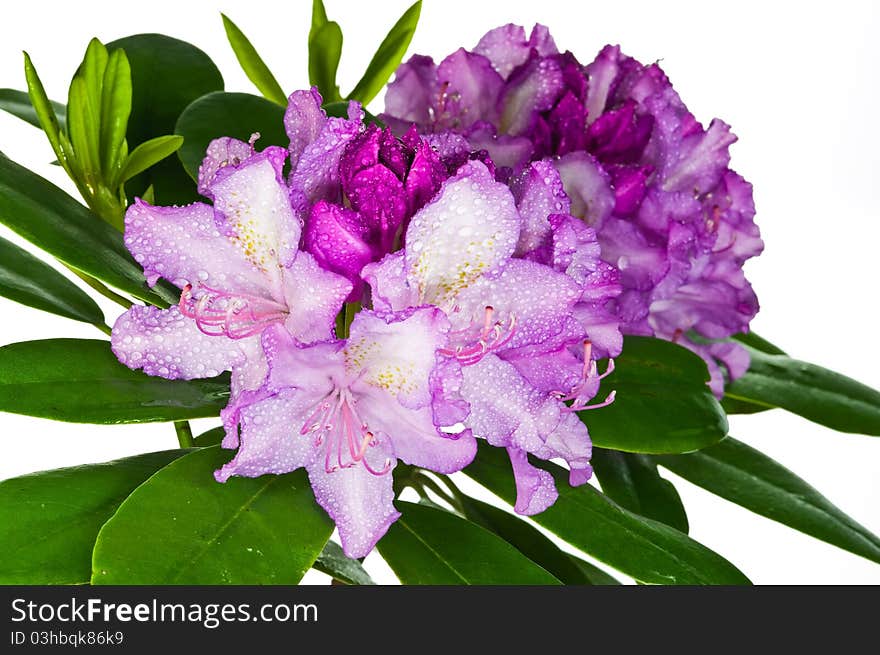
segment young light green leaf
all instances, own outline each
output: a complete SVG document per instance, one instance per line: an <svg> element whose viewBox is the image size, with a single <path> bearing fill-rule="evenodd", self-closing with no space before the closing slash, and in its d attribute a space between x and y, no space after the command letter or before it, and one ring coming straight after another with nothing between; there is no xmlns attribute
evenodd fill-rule
<svg viewBox="0 0 880 655"><path fill-rule="evenodd" d="M28 306L86 323L103 325L104 317L100 307L83 291L54 269L29 253L3 238L0 238L0 295Z"/></svg>
<svg viewBox="0 0 880 655"><path fill-rule="evenodd" d="M371 60L364 74L347 98L360 101L364 105L368 104L380 91L400 64L414 35L420 15L421 7L421 0L419 0L408 8L388 33Z"/></svg>
<svg viewBox="0 0 880 655"><path fill-rule="evenodd" d="M123 168L115 182L114 187L124 183L177 151L184 144L184 137L177 135L167 135L154 138L139 145L128 155Z"/></svg>
<svg viewBox="0 0 880 655"><path fill-rule="evenodd" d="M231 454L215 446L196 450L164 467L136 489L121 505L114 515L101 529L94 547L92 584L295 584L313 564L332 533L333 523L315 501L305 471L254 478L234 477L222 485L215 481L212 473L230 459Z"/></svg>
<svg viewBox="0 0 880 655"><path fill-rule="evenodd" d="M0 561L0 584L86 584L90 581L92 550L101 526L112 516L119 506L137 487L158 470L189 451L183 449L144 454L101 464L92 464L30 474L0 482L0 532L0 548L4 554Z"/></svg>
<svg viewBox="0 0 880 655"><path fill-rule="evenodd" d="M324 5L322 0L313 0L311 22L309 35L309 39L322 27L328 22L328 19Z"/></svg>
<svg viewBox="0 0 880 655"><path fill-rule="evenodd" d="M310 84L318 88L325 102L334 102L341 99L338 86L336 82L336 77L342 49L343 39L342 31L338 23L331 21L317 29L314 35L309 38L309 58L308 63Z"/></svg>
<svg viewBox="0 0 880 655"><path fill-rule="evenodd" d="M132 95L131 70L128 60L123 50L117 49L110 54L103 77L101 101L101 133L100 140L101 162L104 179L114 181L109 186L113 189L117 188L116 174L125 160L123 151L127 126L131 111Z"/></svg>
<svg viewBox="0 0 880 655"><path fill-rule="evenodd" d="M454 514L427 506L405 502L397 502L402 514L376 546L381 554L403 584L431 584L468 585L472 584L519 585L539 584L546 585L559 584L559 580L493 533Z"/></svg>
<svg viewBox="0 0 880 655"><path fill-rule="evenodd" d="M560 496L550 508L532 517L536 522L596 559L642 582L652 584L749 584L748 579L733 565L724 558L675 529L631 512L615 503L588 484L573 489L568 482L568 471L554 464L533 460L534 464L550 472L553 476ZM468 475L510 504L515 501L516 489L505 451L481 443L477 459L465 470Z"/></svg>
<svg viewBox="0 0 880 655"><path fill-rule="evenodd" d="M679 495L673 484L658 474L656 464L648 456L603 449L593 448L591 463L604 493L618 504L635 513L666 524L688 534L688 520Z"/></svg>
<svg viewBox="0 0 880 655"><path fill-rule="evenodd" d="M75 75L82 78L85 84L90 104L97 108L101 107L103 81L109 58L107 48L96 38L92 38L89 43L83 60Z"/></svg>
<svg viewBox="0 0 880 655"><path fill-rule="evenodd" d="M745 444L728 437L723 442L698 452L686 455L654 456L654 460L674 473L715 494L761 515L873 561L880 563L880 539L840 510L810 485L774 460Z"/></svg>
<svg viewBox="0 0 880 655"><path fill-rule="evenodd" d="M718 442L728 433L726 415L707 385L708 371L702 359L685 348L661 339L627 336L624 341L623 353L616 361L616 369L602 383L603 394L616 390L616 399L609 407L579 413L580 417L588 427L594 446L630 452L649 453L689 452Z"/></svg>
<svg viewBox="0 0 880 655"><path fill-rule="evenodd" d="M224 27L228 40L243 70L249 79L263 95L267 99L286 108L287 102L287 97L277 80L249 40L236 24L225 15L221 13Z"/></svg>
<svg viewBox="0 0 880 655"><path fill-rule="evenodd" d="M23 91L5 88L0 90L0 109L1 109L17 117L36 127L41 128L40 119L27 93ZM50 99L49 104L55 115L60 128L63 130L66 118L66 106Z"/></svg>
<svg viewBox="0 0 880 655"><path fill-rule="evenodd" d="M72 339L47 339L9 344L0 348L0 411L70 422L108 424L171 421L216 416L228 400L229 388L228 375L202 380L168 380L128 369L117 360L107 341Z"/></svg>
<svg viewBox="0 0 880 655"><path fill-rule="evenodd" d="M327 541L321 553L313 564L313 568L330 576L334 579L349 585L375 585L375 583L358 560L347 557L340 546L332 541Z"/></svg>
<svg viewBox="0 0 880 655"><path fill-rule="evenodd" d="M139 299L162 306L177 302L179 294L159 284L152 290L147 287L142 268L133 259L125 247L121 234L53 184L5 157L0 156L0 221L26 239L74 269L104 282Z"/></svg>
<svg viewBox="0 0 880 655"><path fill-rule="evenodd" d="M53 108L53 104L49 99L33 64L27 52L24 52L24 65L29 97L40 125L45 133L59 162L66 166L70 149L65 150L62 146L61 133L58 119Z"/></svg>
<svg viewBox="0 0 880 655"><path fill-rule="evenodd" d="M790 358L784 355L771 355L747 346L751 358L750 367L746 374L727 386L725 393L729 399L768 408L779 407L822 425L843 432L880 436L880 392L843 375L816 365Z"/></svg>
<svg viewBox="0 0 880 655"><path fill-rule="evenodd" d="M69 136L78 170L83 174L84 179L76 180L94 186L100 178L101 171L100 166L99 143L100 137L100 105L96 106L92 104L86 81L81 77L75 77L71 83L68 98L68 110L67 123Z"/></svg>

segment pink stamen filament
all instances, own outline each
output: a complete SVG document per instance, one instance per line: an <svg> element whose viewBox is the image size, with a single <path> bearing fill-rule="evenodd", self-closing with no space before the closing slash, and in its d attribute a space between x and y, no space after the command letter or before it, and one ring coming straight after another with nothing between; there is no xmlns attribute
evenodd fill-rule
<svg viewBox="0 0 880 655"><path fill-rule="evenodd" d="M361 463L368 472L377 476L385 475L391 470L393 462L390 458L386 458L382 469L375 469L368 460L367 455L369 448L378 446L381 442L375 433L370 431L367 426L360 418L355 408L356 402L347 389L333 391L318 403L312 413L306 420L300 430L301 435L318 433L314 442L315 448L324 445L324 466L327 473L349 468ZM346 450L348 457L346 461Z"/></svg>
<svg viewBox="0 0 880 655"><path fill-rule="evenodd" d="M257 334L270 324L285 320L289 312L286 306L272 300L249 294L233 294L200 285L200 290L204 292L198 300L194 300L192 285L186 285L182 291L179 306L181 313L195 320L197 327L204 333L210 336L226 336L233 339L240 339Z"/></svg>
<svg viewBox="0 0 880 655"><path fill-rule="evenodd" d="M590 381L596 378L601 381L615 370L615 363L613 359L609 359L607 367L604 373L599 375L596 362L592 360L592 343L586 339L583 343L584 351L584 360L582 370L581 379L567 394L563 392L557 392L553 394L557 399L563 402L573 401L565 410L570 412L596 409L607 406L614 402L617 392L612 390L603 402L592 405L586 405L587 400L582 399L581 397Z"/></svg>
<svg viewBox="0 0 880 655"><path fill-rule="evenodd" d="M516 317L511 315L506 326L494 320L495 311L492 306L486 306L483 325L476 342L451 348L444 348L438 349L439 354L457 359L462 366L477 364L486 354L504 347L513 337L516 330ZM472 326L461 330L457 330L449 333L451 338L465 338L474 331Z"/></svg>

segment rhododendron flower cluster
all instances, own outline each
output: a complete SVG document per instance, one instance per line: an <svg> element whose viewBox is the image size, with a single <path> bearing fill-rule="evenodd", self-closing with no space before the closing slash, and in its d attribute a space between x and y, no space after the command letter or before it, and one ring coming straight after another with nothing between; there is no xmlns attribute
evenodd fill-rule
<svg viewBox="0 0 880 655"><path fill-rule="evenodd" d="M717 120L705 130L685 108L658 66L643 66L609 46L588 67L558 50L546 29L505 26L487 34L473 51L459 50L438 64L418 55L402 66L386 97L386 126L365 123L360 104L351 102L346 117L327 117L317 89L292 93L284 118L290 146L259 149L258 133L248 143L227 137L212 141L199 171L198 190L209 202L158 208L138 199L125 216L125 242L152 285L161 277L180 288L180 301L169 309L134 306L118 320L112 334L113 351L126 366L174 380L214 376L225 369L233 372L230 402L223 412L224 447L238 451L215 475L217 481L306 469L317 501L333 517L348 556L364 557L399 515L394 506L393 471L398 461L442 474L457 472L473 461L478 438L507 451L517 485L516 512L532 515L548 508L559 496L552 476L528 458L565 461L571 486L583 485L591 476L590 413L615 401L614 388L599 392L623 346L622 333L660 336L687 344L713 364L713 389L724 385L718 358L733 378L744 369L742 350L710 342L746 329L758 305L741 271L744 260L760 251L749 185L728 168L729 129Z"/></svg>
<svg viewBox="0 0 880 655"><path fill-rule="evenodd" d="M522 27L507 25L488 32L471 51L459 49L438 63L418 54L401 66L387 92L385 118L398 132L414 125L425 134L440 135L452 132L490 153L503 178L514 182L531 161L544 161L558 170L574 214L596 230L603 260L617 268L622 291L613 304L625 334L652 335L685 344L708 362L715 394L722 395L725 376L734 380L749 367L746 351L733 343L710 343L746 330L758 309L757 299L742 271L743 262L761 252L763 245L755 224L751 185L729 168L729 146L736 140L725 123L715 119L705 129L687 109L658 64L644 65L623 54L617 46L606 46L590 64L583 65L569 52L560 53L546 28L537 24L527 39Z"/></svg>

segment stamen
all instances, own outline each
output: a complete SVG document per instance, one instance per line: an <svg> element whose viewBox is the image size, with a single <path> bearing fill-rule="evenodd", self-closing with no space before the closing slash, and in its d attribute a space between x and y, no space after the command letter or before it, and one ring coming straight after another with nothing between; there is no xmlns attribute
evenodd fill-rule
<svg viewBox="0 0 880 655"><path fill-rule="evenodd" d="M233 339L239 339L258 334L269 325L285 320L289 311L285 305L259 296L248 294L234 294L214 289L200 283L199 290L203 292L198 300L193 299L193 286L188 284L182 290L179 307L182 314L195 320L197 327L204 333L210 336L226 336Z"/></svg>
<svg viewBox="0 0 880 655"><path fill-rule="evenodd" d="M599 374L596 362L592 360L592 343L587 339L583 343L584 357L581 378L571 389L568 393L559 391L551 394L562 402L572 402L562 411L574 412L600 408L612 404L616 396L616 391L611 391L603 402L593 405L586 404L592 397L597 387L590 389L594 385L612 373L615 369L615 363L613 359L609 359L605 373Z"/></svg>
<svg viewBox="0 0 880 655"><path fill-rule="evenodd" d="M476 364L487 354L503 347L513 338L516 330L516 317L512 314L505 325L495 320L495 309L490 305L485 307L484 320L477 337L473 341L475 325L471 325L466 328L450 332L449 336L451 340L462 340L466 343L450 348L442 348L436 351L445 356L457 359L462 366Z"/></svg>

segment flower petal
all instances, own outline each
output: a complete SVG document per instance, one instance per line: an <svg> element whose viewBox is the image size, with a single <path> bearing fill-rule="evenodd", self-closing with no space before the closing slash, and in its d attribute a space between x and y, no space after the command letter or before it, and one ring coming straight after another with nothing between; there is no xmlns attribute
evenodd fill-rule
<svg viewBox="0 0 880 655"><path fill-rule="evenodd" d="M490 61L481 55L469 52L461 48L442 60L437 69L437 83L440 90L440 98L436 105L436 119L440 127L465 128L478 121L484 120L495 123L497 116L496 100L504 82L501 76L494 70Z"/></svg>
<svg viewBox="0 0 880 655"><path fill-rule="evenodd" d="M313 256L307 252L301 252L284 273L284 295L290 312L284 324L288 331L300 342L309 343L332 338L336 317L353 288L351 282L345 278L321 267Z"/></svg>
<svg viewBox="0 0 880 655"><path fill-rule="evenodd" d="M420 299L442 306L481 276L494 270L512 255L519 235L521 221L510 192L505 185L495 182L485 165L475 160L461 167L456 175L445 182L435 199L414 216L407 231L405 264L410 278L419 291Z"/></svg>
<svg viewBox="0 0 880 655"><path fill-rule="evenodd" d="M376 311L387 312L401 311L420 304L417 289L410 285L405 266L405 251L398 251L384 257L381 261L369 264L362 269L361 274L363 278L371 287L371 296L373 307Z"/></svg>
<svg viewBox="0 0 880 655"><path fill-rule="evenodd" d="M338 469L328 473L320 458L308 467L309 476L316 499L336 523L345 554L352 558L364 557L372 550L376 543L387 531L389 527L400 515L393 505L394 494L392 474L374 475L361 465Z"/></svg>
<svg viewBox="0 0 880 655"><path fill-rule="evenodd" d="M534 467L528 460L526 452L518 448L507 448L513 469L517 492L516 501L514 507L515 512L522 515L534 515L543 511L555 503L558 494L553 477L549 472Z"/></svg>
<svg viewBox="0 0 880 655"><path fill-rule="evenodd" d="M208 336L199 330L194 321L184 316L176 306L166 310L150 306L134 305L117 319L111 334L111 347L120 362L133 369L142 369L146 374L172 379L188 379L213 377L246 361L246 353L242 346L244 342L259 342L256 338L234 340L224 336Z"/></svg>
<svg viewBox="0 0 880 655"><path fill-rule="evenodd" d="M385 115L392 117L405 122L425 126L431 123L431 115L437 87L437 68L432 58L420 55L414 55L397 69L394 80L388 85L385 96Z"/></svg>
<svg viewBox="0 0 880 655"><path fill-rule="evenodd" d="M284 117L285 130L290 140L289 148L291 167L296 168L306 147L317 139L327 120L326 113L321 109L323 101L317 87L313 87L309 90L299 90L292 93L288 99L288 104Z"/></svg>
<svg viewBox="0 0 880 655"><path fill-rule="evenodd" d="M526 170L512 179L510 184L517 208L523 220L523 224L517 249L518 254L528 253L543 245L551 232L549 217L553 214L566 214L570 211L571 203L565 192L560 174L550 161L542 160L531 164Z"/></svg>
<svg viewBox="0 0 880 655"><path fill-rule="evenodd" d="M376 253L369 243L370 235L370 228L363 216L356 211L321 200L312 206L304 229L303 246L306 251L312 254L322 267L347 278L353 286L354 291L352 301L360 299L361 289L360 274L363 267L374 259Z"/></svg>
<svg viewBox="0 0 880 655"><path fill-rule="evenodd" d="M231 137L221 137L210 142L206 151L206 155L198 170L198 192L207 197L212 197L210 187L220 169L229 166L236 167L255 154L253 142L247 143ZM251 138L255 140L258 135L254 134Z"/></svg>
<svg viewBox="0 0 880 655"><path fill-rule="evenodd" d="M585 152L579 151L565 155L554 162L563 182L565 191L571 201L571 213L599 231L615 206L615 197L610 185L610 178L592 156Z"/></svg>
<svg viewBox="0 0 880 655"><path fill-rule="evenodd" d="M527 41L524 28L518 25L508 24L491 30L485 34L472 51L487 58L502 77L506 79L513 70L525 62L529 55L531 48Z"/></svg>

